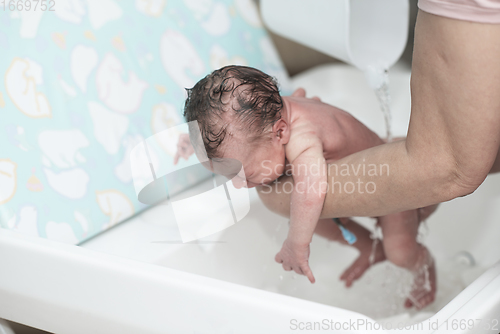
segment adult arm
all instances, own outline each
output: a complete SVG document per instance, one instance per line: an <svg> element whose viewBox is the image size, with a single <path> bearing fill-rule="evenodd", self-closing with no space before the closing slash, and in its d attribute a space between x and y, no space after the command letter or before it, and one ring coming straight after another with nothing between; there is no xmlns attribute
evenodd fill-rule
<svg viewBox="0 0 500 334"><path fill-rule="evenodd" d="M420 11L417 19L411 81L412 108L408 133L406 140L379 146L359 152L339 160L329 167L339 170L344 163L350 166L389 165L389 175L370 176L360 175L329 175L329 186L321 217L378 216L434 204L472 193L484 180L489 171L499 169L495 163L500 143L500 33L500 25L483 24L445 18ZM284 182L293 182L284 177L271 194L265 189L258 189L261 197L270 209L286 216L290 213L289 196L281 187ZM333 182L375 183L376 189L374 193L356 191L348 193L332 187Z"/></svg>

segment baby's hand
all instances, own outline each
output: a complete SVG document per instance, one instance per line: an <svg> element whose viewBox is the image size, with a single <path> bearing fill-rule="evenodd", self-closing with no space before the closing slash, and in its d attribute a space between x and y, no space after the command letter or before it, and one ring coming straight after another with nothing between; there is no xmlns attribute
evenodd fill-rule
<svg viewBox="0 0 500 334"><path fill-rule="evenodd" d="M308 262L310 251L309 244L305 245L299 245L287 238L284 242L282 248L275 257L275 262L282 263L284 270L289 271L294 270L296 273L307 276L311 283L315 283L315 279L311 270L309 266Z"/></svg>
<svg viewBox="0 0 500 334"><path fill-rule="evenodd" d="M194 153L194 150L191 144L188 134L181 134L179 137L177 146L177 150L176 154L174 158L174 165L176 165L177 164L180 157L185 158L183 159L188 160L190 156Z"/></svg>

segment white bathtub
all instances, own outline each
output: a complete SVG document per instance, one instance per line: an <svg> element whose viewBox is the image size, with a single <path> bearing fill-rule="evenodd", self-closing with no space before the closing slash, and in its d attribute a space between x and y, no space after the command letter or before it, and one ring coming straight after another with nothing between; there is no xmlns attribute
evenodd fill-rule
<svg viewBox="0 0 500 334"><path fill-rule="evenodd" d="M403 310L402 305L404 298L396 292L405 288L405 274L386 263L376 265L350 289L343 288L337 277L356 256L356 251L316 237L312 240L310 261L317 283L312 286L305 277L284 271L273 259L287 233L287 220L266 210L252 189L250 213L242 221L220 233L192 243L183 245L169 206L156 206L79 246L72 246L26 236L8 230L0 230L0 254L10 254L0 258L0 311L7 319L57 333L271 333L383 333L401 324L415 324L404 331L423 333L469 333L500 333L500 242L500 176L490 176L474 194L441 205L422 230L423 240L436 258L438 269L438 292L436 302L420 312ZM380 134L384 133L382 116L377 108L375 96L368 88L361 73L349 67L329 66L313 70L294 79L295 86L304 86L311 95L319 95L323 100L348 110ZM404 135L409 115L409 74L401 67L393 71L391 79L393 98L395 135ZM373 229L370 219L361 219L362 223ZM305 330L316 323L322 328L316 330Z"/></svg>

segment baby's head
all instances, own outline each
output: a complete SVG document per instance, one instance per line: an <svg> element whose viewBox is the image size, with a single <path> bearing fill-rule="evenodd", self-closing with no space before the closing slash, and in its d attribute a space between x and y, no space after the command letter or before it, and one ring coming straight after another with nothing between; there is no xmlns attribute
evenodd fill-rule
<svg viewBox="0 0 500 334"><path fill-rule="evenodd" d="M208 158L215 161L225 158L231 158L239 160L243 165L248 187L269 183L279 177L284 172L285 154L285 145L288 141L290 134L288 120L282 113L284 105L275 79L268 75L256 69L243 66L227 66L211 73L197 83L192 89L188 89L188 96L185 104L184 115L188 122L197 120Z"/></svg>

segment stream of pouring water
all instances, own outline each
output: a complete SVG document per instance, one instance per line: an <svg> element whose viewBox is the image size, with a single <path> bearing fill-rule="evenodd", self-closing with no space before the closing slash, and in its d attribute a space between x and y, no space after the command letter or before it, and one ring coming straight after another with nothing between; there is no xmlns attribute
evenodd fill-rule
<svg viewBox="0 0 500 334"><path fill-rule="evenodd" d="M380 67L369 67L365 72L368 82L375 93L379 102L381 111L382 111L384 117L386 129L386 138L387 142L392 142L392 116L390 108L391 99L389 89L389 78L387 69Z"/></svg>
<svg viewBox="0 0 500 334"><path fill-rule="evenodd" d="M392 117L390 107L391 102L389 88L389 78L387 69L380 67L370 67L365 70L365 75L369 84L374 91L379 102L380 108L384 117L386 130L386 142L392 142L392 126L391 128ZM374 262L376 249L379 239L377 235L377 229L374 230L370 237L373 240L372 249L369 260L371 266Z"/></svg>
<svg viewBox="0 0 500 334"><path fill-rule="evenodd" d="M392 117L390 107L390 102L391 102L389 90L389 78L387 69L380 67L370 67L365 70L365 75L369 84L376 94L382 112L384 117L386 129L386 142L392 142L392 126L391 128ZM379 240L377 233L377 226L370 236L373 241L371 253L369 259L370 266L373 265L374 261L377 244Z"/></svg>

